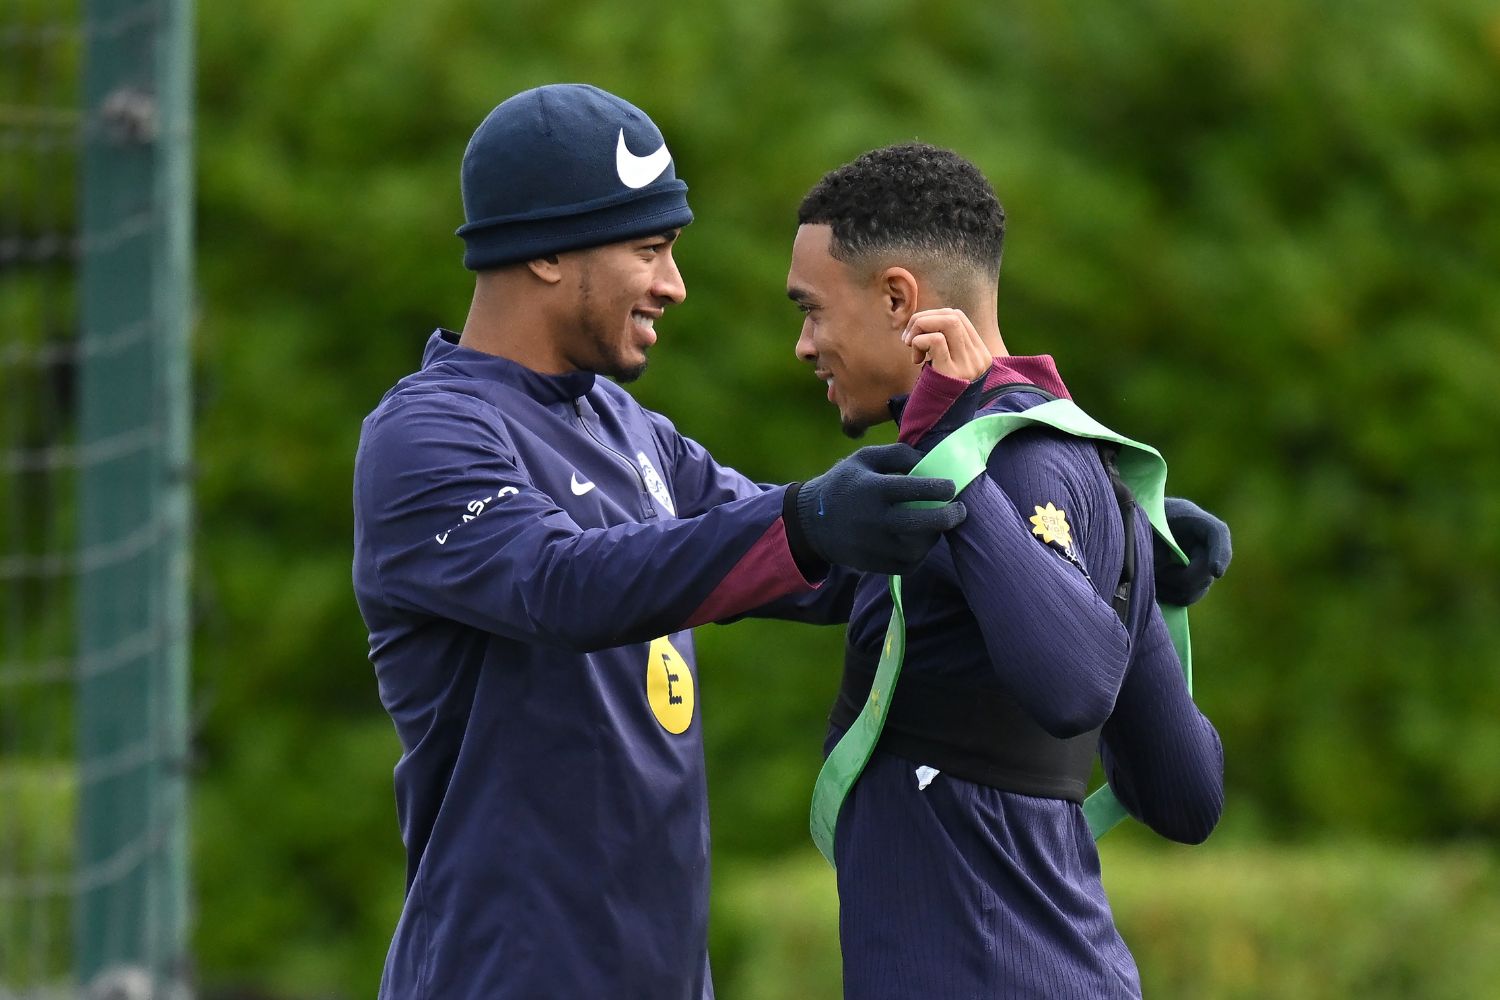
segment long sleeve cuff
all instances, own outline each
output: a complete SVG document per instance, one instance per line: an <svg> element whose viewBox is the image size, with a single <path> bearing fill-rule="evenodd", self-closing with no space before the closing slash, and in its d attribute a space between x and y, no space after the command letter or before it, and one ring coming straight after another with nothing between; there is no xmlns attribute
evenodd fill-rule
<svg viewBox="0 0 1500 1000"><path fill-rule="evenodd" d="M940 424L959 399L972 384L961 379L940 373L929 364L924 366L902 413L899 437L900 442L915 446ZM981 386L987 373L972 386ZM964 416L958 423L964 422L968 416Z"/></svg>
<svg viewBox="0 0 1500 1000"><path fill-rule="evenodd" d="M802 483L791 483L784 494L782 509L782 519L785 529L787 544L798 569L807 581L819 581L828 575L830 565L818 555L807 538L797 511L798 497Z"/></svg>

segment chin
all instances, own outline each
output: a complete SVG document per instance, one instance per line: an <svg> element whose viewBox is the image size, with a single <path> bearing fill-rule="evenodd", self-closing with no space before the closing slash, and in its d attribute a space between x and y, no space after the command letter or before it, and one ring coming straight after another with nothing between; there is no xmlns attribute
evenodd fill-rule
<svg viewBox="0 0 1500 1000"><path fill-rule="evenodd" d="M601 372L619 383L628 383L639 379L647 369L649 360L644 350L622 352L609 360L608 368L602 368Z"/></svg>
<svg viewBox="0 0 1500 1000"><path fill-rule="evenodd" d="M619 365L607 373L617 382L622 384L636 381L644 374L648 367L648 363L645 359L638 363L630 366Z"/></svg>
<svg viewBox="0 0 1500 1000"><path fill-rule="evenodd" d="M890 413L881 411L868 412L860 408L852 409L847 411L840 407L841 430L846 437L856 440L863 437L870 428L891 419Z"/></svg>

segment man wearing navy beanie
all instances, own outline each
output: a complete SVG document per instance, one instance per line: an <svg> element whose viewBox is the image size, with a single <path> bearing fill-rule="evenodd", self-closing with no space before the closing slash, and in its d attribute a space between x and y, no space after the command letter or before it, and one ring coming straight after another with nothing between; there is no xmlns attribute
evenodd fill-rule
<svg viewBox="0 0 1500 1000"><path fill-rule="evenodd" d="M660 315L686 296L672 248L692 216L666 140L642 110L595 87L567 84L532 89L499 104L474 133L462 164L464 265L477 273L473 300L461 333L438 329L428 340L421 369L397 383L364 422L356 462L354 583L382 699L403 743L394 783L408 865L405 903L385 964L382 998L696 1000L713 997L707 957L708 823L693 625L753 614L818 622L847 621L857 573L907 573L965 513L958 503L911 509L906 501L953 499L952 482L906 476L919 455L906 444L862 449L801 485L762 487L724 466L601 374L626 382L642 373Z"/></svg>
<svg viewBox="0 0 1500 1000"><path fill-rule="evenodd" d="M680 229L694 219L686 200L687 185L678 178L663 136L648 116L624 100L590 85L543 86L518 95L497 106L474 133L462 162L462 191L466 222L457 232L466 242L465 267L477 271L573 249L599 246L638 236Z"/></svg>

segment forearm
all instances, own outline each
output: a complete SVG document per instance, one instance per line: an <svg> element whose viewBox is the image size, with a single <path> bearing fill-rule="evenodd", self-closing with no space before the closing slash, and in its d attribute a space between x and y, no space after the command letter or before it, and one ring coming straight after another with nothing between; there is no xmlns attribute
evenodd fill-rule
<svg viewBox="0 0 1500 1000"><path fill-rule="evenodd" d="M780 490L722 505L696 518L583 530L541 496L514 496L437 542L420 512L392 515L380 527L386 539L378 566L381 585L394 605L416 612L449 618L501 635L585 651L649 639L710 620L737 615L785 595L812 589L793 563L780 522Z"/></svg>
<svg viewBox="0 0 1500 1000"><path fill-rule="evenodd" d="M845 566L831 565L816 590L792 593L752 609L740 617L768 618L820 625L842 624L848 621L852 609L856 587L862 574Z"/></svg>
<svg viewBox="0 0 1500 1000"><path fill-rule="evenodd" d="M1120 691L1116 708L1102 733L1102 757L1108 783L1127 810L1159 834L1181 843L1198 843L1205 839L1216 825L1223 808L1223 749L1215 728L1192 701L1161 616L1153 608L1151 620Z"/></svg>

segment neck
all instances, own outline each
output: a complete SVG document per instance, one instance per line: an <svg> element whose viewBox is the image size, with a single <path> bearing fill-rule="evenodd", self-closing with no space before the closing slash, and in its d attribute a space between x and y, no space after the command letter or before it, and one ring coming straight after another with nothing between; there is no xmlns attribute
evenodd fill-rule
<svg viewBox="0 0 1500 1000"><path fill-rule="evenodd" d="M949 295L933 294L937 289L928 286L920 290L916 304L918 309L953 307L963 310L993 357L1008 357L1009 353L1002 338L998 322L997 289L992 286L966 288L967 294L961 293Z"/></svg>
<svg viewBox="0 0 1500 1000"><path fill-rule="evenodd" d="M992 304L987 310L982 311L980 315L970 314L970 319L992 356L997 358L1008 357L1009 353L1003 340L1000 332L996 310Z"/></svg>
<svg viewBox="0 0 1500 1000"><path fill-rule="evenodd" d="M526 294L516 276L502 271L481 273L477 278L471 305L459 338L460 346L487 354L506 358L541 374L563 374L572 369L563 359L552 336L548 334L552 327L545 312L531 295Z"/></svg>

